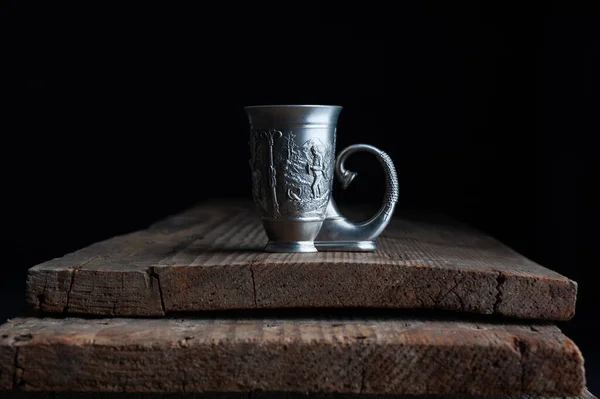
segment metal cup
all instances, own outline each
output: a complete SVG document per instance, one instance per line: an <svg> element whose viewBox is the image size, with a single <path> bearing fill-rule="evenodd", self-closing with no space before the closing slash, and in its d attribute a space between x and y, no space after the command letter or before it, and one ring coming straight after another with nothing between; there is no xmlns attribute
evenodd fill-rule
<svg viewBox="0 0 600 399"><path fill-rule="evenodd" d="M304 105L245 106L250 124L250 163L253 185L253 199L259 211L269 242L264 250L272 252L355 251L375 251L376 239L390 222L398 199L398 184L396 171L392 159L384 152L367 144L354 144L341 151L336 160L336 126L342 106ZM384 196L382 206L374 216L364 222L353 223L340 214L332 197L332 189L334 173L345 188L353 181L357 174L346 169L344 163L348 156L359 151L371 153L378 159L386 176Z"/></svg>
<svg viewBox="0 0 600 399"><path fill-rule="evenodd" d="M258 210L269 242L265 250L271 252L317 252L314 242L325 219L331 194L334 175L335 143L336 125L342 106L298 105L280 105L278 106L249 106L244 108L248 116L250 124L250 166L252 174L253 199Z"/></svg>

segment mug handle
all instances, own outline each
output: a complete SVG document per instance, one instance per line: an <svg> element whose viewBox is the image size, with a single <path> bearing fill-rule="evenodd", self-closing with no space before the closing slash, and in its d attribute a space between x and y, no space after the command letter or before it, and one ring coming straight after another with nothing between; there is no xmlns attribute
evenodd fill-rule
<svg viewBox="0 0 600 399"><path fill-rule="evenodd" d="M355 144L347 147L338 154L335 164L335 173L345 190L357 175L357 173L349 171L344 164L347 158L353 153L363 151L374 154L384 169L385 177L385 192L382 205L378 212L365 222L355 223L351 222L340 214L332 197L329 203L326 218L314 244L319 251L372 251L376 249L375 240L383 231L392 219L393 212L397 202L399 190L396 169L389 155L373 146L365 144Z"/></svg>

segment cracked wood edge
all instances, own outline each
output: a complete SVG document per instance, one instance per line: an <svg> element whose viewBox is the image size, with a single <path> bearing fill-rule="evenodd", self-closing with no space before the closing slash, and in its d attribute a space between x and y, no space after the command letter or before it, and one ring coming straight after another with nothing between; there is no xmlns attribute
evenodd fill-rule
<svg viewBox="0 0 600 399"><path fill-rule="evenodd" d="M466 227L449 227L395 219L378 240L378 251L370 253L269 254L262 251L266 240L262 227L248 204L243 203L201 204L201 205L157 223L148 229L113 238L31 268L28 275L27 301L30 308L46 313L85 314L108 316L159 316L176 312L259 308L348 307L436 308L473 313L496 314L518 318L569 320L574 316L578 284L561 275L534 263L490 237Z"/></svg>
<svg viewBox="0 0 600 399"><path fill-rule="evenodd" d="M245 210L244 206L225 202L221 204L193 208L151 225L148 229L118 236L98 242L74 252L45 262L29 269L27 279L27 291L26 300L29 307L42 313L85 314L108 316L162 316L166 314L160 278L153 265L161 258L177 252L201 237L223 222Z"/></svg>
<svg viewBox="0 0 600 399"><path fill-rule="evenodd" d="M276 392L268 392L254 391L237 393L232 392L189 393L184 396L171 393L101 393L79 392L38 392L8 391L5 399L184 399L298 399L374 399L374 395L369 395L334 393ZM491 396L486 399L597 399L587 388L582 396L564 397L543 397L526 395L512 396ZM378 395L376 399L465 399L464 395L423 395L419 396L409 395Z"/></svg>
<svg viewBox="0 0 600 399"><path fill-rule="evenodd" d="M456 320L386 319L353 319L322 316L318 318L280 319L175 319L171 318L149 319L51 319L21 318L12 320L0 327L0 388L39 391L172 392L266 391L333 392L372 394L430 394L515 395L575 396L583 394L585 385L583 359L578 347L555 326L549 323L526 325L493 322L468 322Z"/></svg>

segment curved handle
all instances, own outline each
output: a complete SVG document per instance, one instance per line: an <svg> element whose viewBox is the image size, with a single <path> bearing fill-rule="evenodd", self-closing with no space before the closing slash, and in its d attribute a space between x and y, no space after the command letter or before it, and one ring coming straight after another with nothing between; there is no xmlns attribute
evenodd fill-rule
<svg viewBox="0 0 600 399"><path fill-rule="evenodd" d="M348 156L359 151L366 151L375 155L383 167L386 178L386 184L383 205L375 215L365 222L355 223L351 222L340 214L332 197L327 207L327 216L315 241L315 245L319 251L351 250L366 251L375 250L375 240L383 231L391 220L394 209L398 199L398 182L395 167L390 157L384 152L372 146L364 144L356 144L346 148L339 153L335 165L335 172L343 187L347 188L357 174L346 169L344 163Z"/></svg>
<svg viewBox="0 0 600 399"><path fill-rule="evenodd" d="M386 226L397 202L399 193L397 173L394 165L389 155L373 146L365 144L355 144L347 147L340 152L337 158L335 166L335 171L338 178L341 182L343 188L346 189L357 175L357 172L352 172L345 168L344 164L347 158L352 154L356 152L365 151L374 154L377 158L384 170L385 176L385 192L382 206L375 216L365 223L370 223L379 217L384 216Z"/></svg>
<svg viewBox="0 0 600 399"><path fill-rule="evenodd" d="M375 215L365 222L355 223L349 221L339 213L335 201L331 197L327 210L327 216L315 241L315 245L319 251L372 251L376 249L375 240L383 231L391 220L398 198L398 183L397 174L393 163L388 154L372 146L364 144L356 144L346 148L339 153L335 165L335 172L343 187L347 188L357 174L346 169L344 165L347 158L355 152L364 151L374 154L384 169L386 181L383 205Z"/></svg>

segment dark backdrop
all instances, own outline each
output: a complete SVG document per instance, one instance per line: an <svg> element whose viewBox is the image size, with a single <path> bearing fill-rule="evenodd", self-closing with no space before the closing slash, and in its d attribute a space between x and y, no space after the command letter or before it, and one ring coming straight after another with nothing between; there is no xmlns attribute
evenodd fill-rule
<svg viewBox="0 0 600 399"><path fill-rule="evenodd" d="M2 5L3 52L3 154L7 227L3 238L11 260L3 266L1 319L22 314L26 268L105 238L137 229L209 197L250 197L245 105L294 103L343 105L338 132L338 148L362 141L386 150L397 164L401 191L398 209L419 209L443 212L486 231L532 259L579 282L578 316L560 326L580 346L587 361L589 387L598 391L597 343L592 339L598 332L592 223L597 213L583 183L592 166L594 147L588 136L598 132L590 100L598 51L591 11L569 3L397 2L387 7L378 3L256 2L52 2L32 3L6 0ZM338 201L375 202L381 198L383 177L375 161L367 155L355 155L348 163L360 176L346 192L336 191Z"/></svg>

